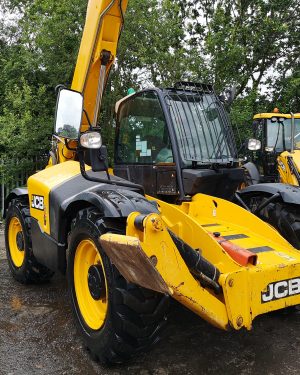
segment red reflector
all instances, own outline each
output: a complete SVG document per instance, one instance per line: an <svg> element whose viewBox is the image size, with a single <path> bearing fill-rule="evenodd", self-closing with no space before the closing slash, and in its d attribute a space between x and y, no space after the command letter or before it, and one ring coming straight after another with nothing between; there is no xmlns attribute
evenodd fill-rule
<svg viewBox="0 0 300 375"><path fill-rule="evenodd" d="M230 241L227 240L222 237L221 236L217 237L211 233L209 234L217 241L233 260L234 260L239 264L243 266L247 266L249 264L256 265L257 263L257 254L253 253L250 251L235 244Z"/></svg>

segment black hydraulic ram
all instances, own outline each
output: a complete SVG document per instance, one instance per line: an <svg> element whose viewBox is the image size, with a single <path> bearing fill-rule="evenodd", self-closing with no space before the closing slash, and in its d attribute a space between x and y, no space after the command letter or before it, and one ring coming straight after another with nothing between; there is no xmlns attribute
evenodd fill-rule
<svg viewBox="0 0 300 375"><path fill-rule="evenodd" d="M190 246L178 237L171 231L168 228L168 233L169 233L182 258L192 274L198 279L203 287L210 287L218 295L221 291L221 287L218 282L219 278L221 274L219 270L212 264L203 257L199 252L195 250ZM135 218L134 225L138 230L143 231L144 229L144 221L147 215L140 215Z"/></svg>
<svg viewBox="0 0 300 375"><path fill-rule="evenodd" d="M199 252L195 250L182 240L173 233L172 231L168 230L169 233L173 241L190 271L200 282L204 286L212 288L217 294L221 292L221 287L218 283L219 278L221 274L219 270L212 264L202 256Z"/></svg>

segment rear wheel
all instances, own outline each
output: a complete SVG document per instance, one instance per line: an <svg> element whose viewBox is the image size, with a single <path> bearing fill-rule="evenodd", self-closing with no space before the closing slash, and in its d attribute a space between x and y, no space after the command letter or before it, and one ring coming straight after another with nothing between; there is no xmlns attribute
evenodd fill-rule
<svg viewBox="0 0 300 375"><path fill-rule="evenodd" d="M291 204L286 204L282 202L278 202L269 204L263 211L262 218L276 228L287 241L291 243L294 248L300 249L300 216L299 207Z"/></svg>
<svg viewBox="0 0 300 375"><path fill-rule="evenodd" d="M47 281L55 274L50 270L37 262L32 252L31 233L31 223L29 207L25 199L15 199L11 201L7 212L5 226L5 234L6 252L10 270L14 278L21 283L30 283L28 282L38 283Z"/></svg>
<svg viewBox="0 0 300 375"><path fill-rule="evenodd" d="M86 344L94 358L105 364L121 363L133 357L138 353L148 349L159 340L166 322L166 317L168 306L168 297L158 293L137 286L126 281L112 264L100 246L99 237L107 231L116 231L116 229L107 227L100 215L95 209L91 208L80 211L73 225L70 240L68 262L68 281L71 301L77 324Z"/></svg>
<svg viewBox="0 0 300 375"><path fill-rule="evenodd" d="M258 215L261 219L273 226L294 248L300 249L300 218L299 205L287 204L283 202L271 202L259 212ZM253 213L265 200L269 198L268 196L264 197L253 197L250 201L250 208Z"/></svg>

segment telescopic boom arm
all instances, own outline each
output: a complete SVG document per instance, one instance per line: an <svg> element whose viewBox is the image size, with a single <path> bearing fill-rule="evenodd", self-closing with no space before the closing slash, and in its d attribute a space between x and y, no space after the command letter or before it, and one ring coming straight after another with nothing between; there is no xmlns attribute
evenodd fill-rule
<svg viewBox="0 0 300 375"><path fill-rule="evenodd" d="M101 105L102 97L110 70L115 59L119 39L122 29L124 21L124 15L126 11L128 0L89 0L87 11L86 20L75 70L72 85L72 89L80 92L84 95L84 107L91 121L92 126L96 126L98 115ZM85 115L83 117L81 131L88 129L88 122Z"/></svg>

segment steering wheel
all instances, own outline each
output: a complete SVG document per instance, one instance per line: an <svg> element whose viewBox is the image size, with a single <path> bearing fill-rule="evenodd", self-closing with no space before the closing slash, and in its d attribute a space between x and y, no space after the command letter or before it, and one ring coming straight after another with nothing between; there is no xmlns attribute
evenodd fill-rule
<svg viewBox="0 0 300 375"><path fill-rule="evenodd" d="M155 161L155 163L173 163L173 154L171 149L166 147L165 147L161 149L157 155Z"/></svg>

